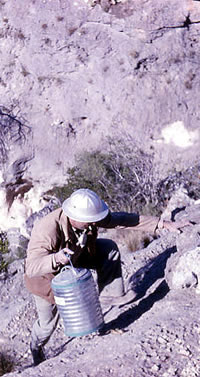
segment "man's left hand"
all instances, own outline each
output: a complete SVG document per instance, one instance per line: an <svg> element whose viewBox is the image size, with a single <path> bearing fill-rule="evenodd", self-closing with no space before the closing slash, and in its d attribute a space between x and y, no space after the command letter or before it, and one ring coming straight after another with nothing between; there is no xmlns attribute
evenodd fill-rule
<svg viewBox="0 0 200 377"><path fill-rule="evenodd" d="M184 227L189 226L187 225L191 225L189 221L187 220L174 222L170 221L163 220L162 227L157 228L160 229L166 229L172 232L180 233L180 230Z"/></svg>

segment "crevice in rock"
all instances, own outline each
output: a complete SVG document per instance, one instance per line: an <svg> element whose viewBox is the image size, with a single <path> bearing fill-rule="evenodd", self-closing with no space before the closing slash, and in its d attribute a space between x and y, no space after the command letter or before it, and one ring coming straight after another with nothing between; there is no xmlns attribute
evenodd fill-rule
<svg viewBox="0 0 200 377"><path fill-rule="evenodd" d="M185 19L183 23L179 25L169 26L163 26L157 29L151 31L152 38L150 39L149 43L151 43L156 39L162 37L165 32L176 29L187 29L188 31L190 30L190 26L193 25L200 24L200 21L192 21L190 17L190 13L189 12Z"/></svg>
<svg viewBox="0 0 200 377"><path fill-rule="evenodd" d="M147 65L150 63L151 64L157 61L158 59L158 57L154 55L152 55L146 58L140 59L137 63L136 67L134 69L135 71L140 70L140 68L146 69L147 71Z"/></svg>
<svg viewBox="0 0 200 377"><path fill-rule="evenodd" d="M19 179L15 184L12 184L6 185L6 203L8 207L8 211L9 211L14 201L19 195L21 199L22 199L27 192L33 187L33 183L29 180L20 178Z"/></svg>
<svg viewBox="0 0 200 377"><path fill-rule="evenodd" d="M200 22L200 21L191 21L190 16L190 14L188 14L185 19L185 20L182 25L168 26L161 27L155 30L155 31L159 31L171 29L176 29L187 28L189 31L190 25L199 24Z"/></svg>

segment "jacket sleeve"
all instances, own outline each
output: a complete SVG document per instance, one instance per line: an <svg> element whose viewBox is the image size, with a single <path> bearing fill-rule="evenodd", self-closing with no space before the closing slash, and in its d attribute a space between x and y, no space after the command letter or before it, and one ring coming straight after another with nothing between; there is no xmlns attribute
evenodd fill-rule
<svg viewBox="0 0 200 377"><path fill-rule="evenodd" d="M41 276L45 274L54 272L58 269L55 267L54 252L58 251L55 242L57 238L57 234L58 230L55 223L48 222L47 219L44 218L37 222L36 222L33 228L27 251L27 256L25 264L25 271L28 277Z"/></svg>
<svg viewBox="0 0 200 377"><path fill-rule="evenodd" d="M143 216L136 213L118 212L110 212L106 218L101 221L97 224L99 227L108 228L129 228L129 227L134 230L137 230L149 232L155 232L156 229L159 221L159 217L147 216Z"/></svg>
<svg viewBox="0 0 200 377"><path fill-rule="evenodd" d="M150 216L145 216L141 215L140 217L139 215L139 222L134 228L134 230L144 231L146 232L155 233L156 230L158 226L158 224L160 220L158 217Z"/></svg>

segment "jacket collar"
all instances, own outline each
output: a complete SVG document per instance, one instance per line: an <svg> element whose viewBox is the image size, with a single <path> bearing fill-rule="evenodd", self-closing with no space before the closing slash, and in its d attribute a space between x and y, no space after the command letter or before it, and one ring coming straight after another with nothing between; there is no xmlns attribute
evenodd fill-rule
<svg viewBox="0 0 200 377"><path fill-rule="evenodd" d="M65 238L66 243L69 239L69 218L65 215L63 211L61 211L60 218L60 224L64 233L65 237Z"/></svg>
<svg viewBox="0 0 200 377"><path fill-rule="evenodd" d="M68 240L76 242L77 240L77 236L74 231L70 223L69 218L65 215L63 211L62 211L60 215L60 224L64 233L65 238L65 242L70 241Z"/></svg>

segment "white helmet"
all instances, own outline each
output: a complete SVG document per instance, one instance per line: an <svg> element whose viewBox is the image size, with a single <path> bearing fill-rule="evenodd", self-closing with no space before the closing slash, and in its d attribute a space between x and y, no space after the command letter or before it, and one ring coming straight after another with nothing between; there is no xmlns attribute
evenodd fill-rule
<svg viewBox="0 0 200 377"><path fill-rule="evenodd" d="M73 220L83 222L94 222L99 221L106 217L109 211L108 207L103 200L101 200L97 194L91 190L87 189L78 189L67 199L63 203L62 207L64 214Z"/></svg>

